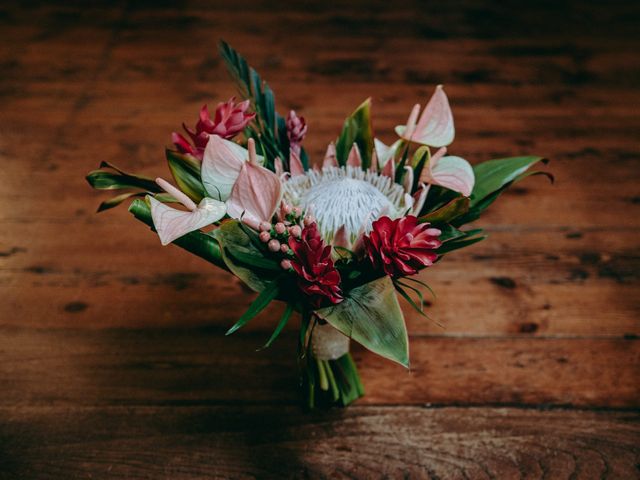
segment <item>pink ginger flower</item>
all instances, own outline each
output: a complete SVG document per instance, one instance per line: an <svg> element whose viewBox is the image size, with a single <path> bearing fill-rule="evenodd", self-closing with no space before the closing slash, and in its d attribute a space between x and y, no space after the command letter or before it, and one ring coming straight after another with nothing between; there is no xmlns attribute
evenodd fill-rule
<svg viewBox="0 0 640 480"><path fill-rule="evenodd" d="M298 116L294 110L291 110L286 119L287 134L290 144L290 148L296 155L300 155L301 144L307 132L307 125L304 117Z"/></svg>
<svg viewBox="0 0 640 480"><path fill-rule="evenodd" d="M409 215L392 221L389 217L384 216L373 222L371 232L363 237L366 252L374 267L382 270L391 277L401 277L415 274L422 268L432 265L437 258L437 250L441 245L439 238L441 231L432 227L427 223L418 224L417 217Z"/></svg>
<svg viewBox="0 0 640 480"><path fill-rule="evenodd" d="M203 105L200 111L199 118L194 131L184 124L183 127L191 139L191 143L182 135L176 132L172 132L172 140L175 146L180 152L192 155L201 160L202 160L205 148L209 140L210 135L217 135L222 138L227 139L232 138L239 133L252 121L256 114L247 112L250 104L249 99L239 103L235 103L235 96L226 102L219 103L215 110L214 119L211 118L207 105Z"/></svg>

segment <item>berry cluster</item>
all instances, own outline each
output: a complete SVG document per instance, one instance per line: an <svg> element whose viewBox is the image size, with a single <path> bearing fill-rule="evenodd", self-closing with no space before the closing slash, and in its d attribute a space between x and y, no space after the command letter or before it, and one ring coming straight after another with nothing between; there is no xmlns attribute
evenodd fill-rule
<svg viewBox="0 0 640 480"><path fill-rule="evenodd" d="M301 238L303 228L315 223L315 218L310 215L304 215L301 207L294 207L287 204L283 204L277 217L281 220L274 224L267 222L261 222L259 226L259 237L260 241L266 244L269 251L275 253L279 252L284 255L280 264L284 270L292 270L292 265L289 258L292 254L289 244L289 237L297 239Z"/></svg>

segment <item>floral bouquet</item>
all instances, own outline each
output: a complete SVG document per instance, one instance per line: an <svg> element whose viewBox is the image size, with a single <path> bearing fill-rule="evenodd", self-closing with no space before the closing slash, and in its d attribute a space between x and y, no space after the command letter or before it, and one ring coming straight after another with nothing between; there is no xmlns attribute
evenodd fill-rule
<svg viewBox="0 0 640 480"><path fill-rule="evenodd" d="M130 213L156 231L163 246L173 243L232 273L259 294L246 312L228 331L229 335L242 327L274 300L285 302L284 313L263 347L269 347L297 311L300 315L298 355L301 383L308 407L337 404L346 406L365 393L349 351L351 339L375 353L409 367L409 348L407 331L397 294L424 316L422 287L430 288L415 276L451 252L483 240L482 230L461 228L476 219L510 185L528 176L543 172L528 170L543 158L530 156L492 160L472 166L459 156L446 155L454 136L454 123L446 94L440 85L423 110L416 104L404 125L395 128L398 139L390 147L374 137L370 115L370 100L366 100L347 118L337 140L329 144L322 162L311 163L302 145L308 129L305 119L291 110L285 118L276 112L273 91L234 49L222 41L219 50L244 99L237 104L234 99L218 104L213 115L203 105L194 129L183 125L186 134L172 133L173 148L165 153L174 183L128 173L106 162L86 177L93 188L126 191L100 204L99 212L131 198Z"/></svg>

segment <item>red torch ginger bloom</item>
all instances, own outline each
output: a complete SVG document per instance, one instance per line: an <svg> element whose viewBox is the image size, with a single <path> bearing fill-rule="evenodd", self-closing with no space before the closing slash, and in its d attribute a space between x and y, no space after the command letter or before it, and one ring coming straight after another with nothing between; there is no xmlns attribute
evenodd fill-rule
<svg viewBox="0 0 640 480"><path fill-rule="evenodd" d="M416 274L420 268L432 265L437 257L436 249L440 247L442 242L438 238L441 233L439 229L431 228L428 223L418 224L416 217L412 215L393 220L385 215L373 223L371 233L363 237L365 248L368 256L375 267L383 269L386 274L392 277L406 276Z"/></svg>
<svg viewBox="0 0 640 480"><path fill-rule="evenodd" d="M318 308L325 299L335 305L343 300L340 287L340 275L334 266L331 256L331 246L324 243L317 229L317 225L313 223L302 230L301 239L290 235L288 243L294 255L291 259L291 265L299 277L297 282L300 289L311 297L311 304Z"/></svg>
<svg viewBox="0 0 640 480"><path fill-rule="evenodd" d="M181 134L174 132L172 135L172 140L175 146L180 152L192 155L202 160L204 151L209 139L209 136L213 134L225 139L230 139L242 131L251 121L255 117L255 113L247 113L250 104L249 100L244 101L239 103L235 103L235 98L232 98L226 102L219 103L215 111L214 117L212 120L206 104L200 110L199 118L194 131L183 124L183 127L191 139L192 144Z"/></svg>
<svg viewBox="0 0 640 480"><path fill-rule="evenodd" d="M307 132L307 125L304 117L298 116L294 110L291 110L288 115L286 120L287 134L290 143L290 147L296 154L300 155L300 146Z"/></svg>

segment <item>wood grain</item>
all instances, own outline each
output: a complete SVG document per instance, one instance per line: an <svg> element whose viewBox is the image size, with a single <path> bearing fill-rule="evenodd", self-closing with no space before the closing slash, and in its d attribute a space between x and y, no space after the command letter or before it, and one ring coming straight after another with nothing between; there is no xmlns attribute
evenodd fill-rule
<svg viewBox="0 0 640 480"><path fill-rule="evenodd" d="M431 3L340 0L336 2L150 2L125 0L80 6L67 2L4 2L0 7L0 344L0 478L428 478L432 479L537 478L638 478L639 466L640 290L640 141L639 2L532 2L467 0ZM236 92L214 50L217 38L225 38L248 58L274 88L281 113L293 107L309 121L308 150L315 160L338 134L344 117L367 96L373 97L375 134L391 143L393 126L404 122L414 102L426 102L436 84L444 83L456 119L456 139L450 151L474 163L496 157L534 153L550 157L556 185L534 178L509 191L478 223L491 234L487 241L450 256L422 276L438 292L428 311L445 329L405 309L411 340L411 373L357 348L355 354L368 394L352 409L306 415L297 406L293 322L270 350L255 353L273 327L277 305L230 339L222 335L253 298L235 279L174 248L160 248L156 237L123 210L93 214L104 195L91 191L82 177L102 160L152 176L169 176L162 150L182 121L192 124L201 105L227 99Z"/></svg>
<svg viewBox="0 0 640 480"><path fill-rule="evenodd" d="M415 478L442 479L568 478L588 479L601 478L627 479L636 478L638 473L640 427L637 414L620 412L547 411L479 408L463 409L454 408L430 409L411 407L358 407L328 413L304 414L294 407L263 407L34 407L0 408L3 428L0 462L4 467L0 478L36 478L49 479L76 478L233 479Z"/></svg>
<svg viewBox="0 0 640 480"><path fill-rule="evenodd" d="M0 406L39 405L120 405L297 403L296 334L283 334L269 350L256 352L268 339L268 332L240 333L225 338L223 329L119 329L101 330L67 329L45 330L6 328L0 330L0 388L5 392L0 401ZM563 338L553 339L446 337L419 336L411 338L411 369L407 370L359 348L355 352L367 394L359 403L382 405L411 404L453 404L462 405L497 404L538 406L543 405L635 407L640 393L635 367L640 360L640 341L636 339L597 339Z"/></svg>

